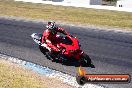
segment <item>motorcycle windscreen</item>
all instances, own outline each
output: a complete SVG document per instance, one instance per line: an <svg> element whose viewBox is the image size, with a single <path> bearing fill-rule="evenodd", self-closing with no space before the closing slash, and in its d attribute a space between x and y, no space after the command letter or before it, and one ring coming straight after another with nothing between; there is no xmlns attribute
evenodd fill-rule
<svg viewBox="0 0 132 88"><path fill-rule="evenodd" d="M65 37L62 41L62 43L68 45L72 45L73 41L72 43L72 40L67 37Z"/></svg>

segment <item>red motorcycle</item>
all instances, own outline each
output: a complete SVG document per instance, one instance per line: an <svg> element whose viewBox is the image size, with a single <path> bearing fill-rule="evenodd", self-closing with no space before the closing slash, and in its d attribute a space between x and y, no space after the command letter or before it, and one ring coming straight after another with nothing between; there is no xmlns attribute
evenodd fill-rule
<svg viewBox="0 0 132 88"><path fill-rule="evenodd" d="M44 54L45 54L47 58L54 60L56 60L56 59L61 61L62 63L65 62L69 62L73 60L78 62L81 64L79 65L85 66L89 66L94 68L94 66L91 61L90 57L86 54L80 49L81 46L77 38L71 35L65 35L61 36L63 35L57 35L60 37L61 41L61 42L57 44L57 46L60 50L60 52L58 53L52 53L50 48L46 46L48 45L44 43L45 44L41 44L41 40L42 34L33 33L31 36L36 43L39 44L40 51Z"/></svg>

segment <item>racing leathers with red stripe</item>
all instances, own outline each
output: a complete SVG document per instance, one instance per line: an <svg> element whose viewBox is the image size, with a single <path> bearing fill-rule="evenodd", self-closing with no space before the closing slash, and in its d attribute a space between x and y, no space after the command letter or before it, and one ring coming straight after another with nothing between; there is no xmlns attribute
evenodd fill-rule
<svg viewBox="0 0 132 88"><path fill-rule="evenodd" d="M47 29L43 32L42 41L42 43L46 43L49 48L51 48L52 51L54 51L58 52L59 50L57 47L57 45L60 41L59 37L57 37L57 32L63 33L63 34L67 35L68 34L63 28L57 27L55 29L51 31L52 30Z"/></svg>

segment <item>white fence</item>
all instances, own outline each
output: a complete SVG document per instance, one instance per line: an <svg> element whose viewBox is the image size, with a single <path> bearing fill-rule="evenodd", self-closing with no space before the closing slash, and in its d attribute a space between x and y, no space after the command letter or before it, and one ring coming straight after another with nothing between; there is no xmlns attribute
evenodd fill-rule
<svg viewBox="0 0 132 88"><path fill-rule="evenodd" d="M117 7L123 7L132 8L132 0L121 0L117 1Z"/></svg>
<svg viewBox="0 0 132 88"><path fill-rule="evenodd" d="M116 7L112 6L108 6L94 5L85 4L81 3L83 4L79 3L71 3L70 0L69 1L68 3L68 0L67 1L67 3L65 0L62 2L54 2L50 1L36 0L14 0L17 1L29 2L36 3L40 3L49 4L56 5L69 6L79 7L90 8L99 9L112 10L119 11L132 12L132 8Z"/></svg>

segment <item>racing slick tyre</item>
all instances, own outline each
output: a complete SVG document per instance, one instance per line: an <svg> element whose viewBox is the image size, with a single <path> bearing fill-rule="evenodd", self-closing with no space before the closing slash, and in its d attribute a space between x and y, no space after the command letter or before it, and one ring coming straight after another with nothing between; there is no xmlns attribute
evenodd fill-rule
<svg viewBox="0 0 132 88"><path fill-rule="evenodd" d="M84 66L89 66L93 68L95 68L95 67L92 63L90 58L87 54L83 54L82 58L81 59L81 65Z"/></svg>

